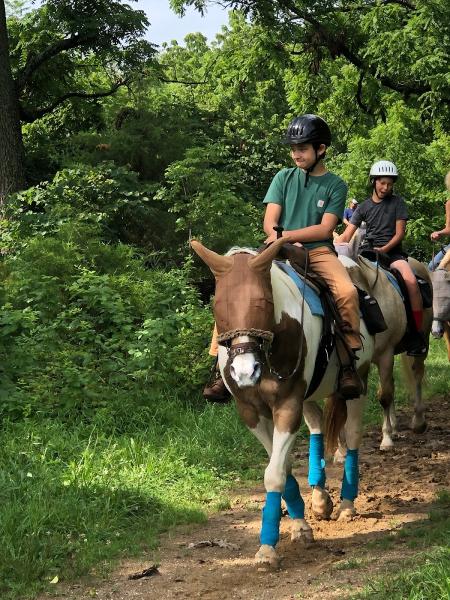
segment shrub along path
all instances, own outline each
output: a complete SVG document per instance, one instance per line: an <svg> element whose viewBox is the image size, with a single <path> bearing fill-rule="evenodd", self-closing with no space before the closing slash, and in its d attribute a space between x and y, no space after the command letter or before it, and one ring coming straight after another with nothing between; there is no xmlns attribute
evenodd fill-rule
<svg viewBox="0 0 450 600"><path fill-rule="evenodd" d="M444 491L450 489L450 397L438 396L428 402L429 429L423 436L414 436L407 428L408 418L405 411L399 415L400 434L393 453L381 454L379 450L379 428L369 431L364 437L360 465L361 475L360 494L356 503L359 515L353 522L317 521L310 516L310 494L306 479L307 448L305 441L299 440L296 455L295 473L299 479L307 507L307 517L313 528L316 541L311 546L291 545L289 538L289 518L283 518L279 554L283 557L279 571L254 567L252 558L257 549L260 513L264 500L263 488L236 490L228 509L210 516L207 523L180 527L163 536L159 550L155 554L123 562L115 572L102 581L97 574L76 584L56 584L50 596L59 600L122 599L178 598L229 599L289 599L296 598L321 599L358 597L385 598L449 598L448 570L450 566L448 543L450 532L450 495ZM327 469L329 487L336 506L340 488L341 466L329 465ZM148 568L157 563L159 574L130 581L128 576ZM229 547L212 546L189 548L190 543L219 539L226 541Z"/></svg>

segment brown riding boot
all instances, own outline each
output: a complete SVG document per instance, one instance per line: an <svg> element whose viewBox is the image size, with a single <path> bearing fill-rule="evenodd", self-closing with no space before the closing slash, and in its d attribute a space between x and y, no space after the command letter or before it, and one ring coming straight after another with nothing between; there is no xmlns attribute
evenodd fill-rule
<svg viewBox="0 0 450 600"><path fill-rule="evenodd" d="M348 400L358 398L363 392L363 388L361 380L356 370L353 366L342 366L340 372L339 379L338 392L340 392L344 399Z"/></svg>
<svg viewBox="0 0 450 600"><path fill-rule="evenodd" d="M228 403L231 399L231 395L229 391L226 387L221 376L220 370L217 367L214 371L210 380L206 386L203 391L203 396L206 400L210 402L223 403Z"/></svg>

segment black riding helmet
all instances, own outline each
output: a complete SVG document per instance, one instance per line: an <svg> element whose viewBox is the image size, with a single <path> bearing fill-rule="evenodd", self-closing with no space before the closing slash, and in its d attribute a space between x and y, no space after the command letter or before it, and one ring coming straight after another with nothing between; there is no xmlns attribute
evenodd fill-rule
<svg viewBox="0 0 450 600"><path fill-rule="evenodd" d="M283 143L288 144L292 144L311 143L318 146L322 143L328 147L331 143L331 132L328 125L325 120L318 116L313 114L306 114L296 117L289 123Z"/></svg>
<svg viewBox="0 0 450 600"><path fill-rule="evenodd" d="M311 143L315 151L316 159L314 163L307 169L305 179L305 187L307 187L309 175L314 169L318 162L325 157L325 152L319 155L317 151L322 143L327 147L331 144L331 132L329 127L325 120L318 116L313 114L305 114L294 118L289 124L286 133L285 137L282 142L290 145L294 144Z"/></svg>

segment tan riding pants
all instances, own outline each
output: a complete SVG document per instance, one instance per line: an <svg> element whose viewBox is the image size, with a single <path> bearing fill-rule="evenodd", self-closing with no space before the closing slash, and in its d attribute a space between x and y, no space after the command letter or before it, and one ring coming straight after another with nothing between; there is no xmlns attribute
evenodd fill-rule
<svg viewBox="0 0 450 600"><path fill-rule="evenodd" d="M360 330L359 301L357 292L345 268L339 260L336 255L329 247L322 246L309 251L309 267L326 281L334 297L337 307L344 322L348 324L351 331L345 335L347 343L351 348L356 350L361 348L361 343L359 335ZM210 356L217 356L218 352L217 333L217 329L215 325L209 352Z"/></svg>

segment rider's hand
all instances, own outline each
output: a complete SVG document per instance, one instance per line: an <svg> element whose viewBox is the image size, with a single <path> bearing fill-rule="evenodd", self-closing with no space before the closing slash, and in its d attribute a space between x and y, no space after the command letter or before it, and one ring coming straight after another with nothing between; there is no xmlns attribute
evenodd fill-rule
<svg viewBox="0 0 450 600"><path fill-rule="evenodd" d="M385 247L383 246L381 247L374 247L373 250L380 252L385 252Z"/></svg>
<svg viewBox="0 0 450 600"><path fill-rule="evenodd" d="M431 233L431 239L432 241L436 241L440 239L441 235L441 233L440 231L436 231Z"/></svg>
<svg viewBox="0 0 450 600"><path fill-rule="evenodd" d="M273 242L277 239L277 232L274 231L274 232L269 235L264 242L266 245ZM287 231L283 231L282 233L282 237L285 241L287 243L292 242L291 232Z"/></svg>
<svg viewBox="0 0 450 600"><path fill-rule="evenodd" d="M264 244L269 244L273 242L277 239L277 234L275 231L269 235L264 241Z"/></svg>

